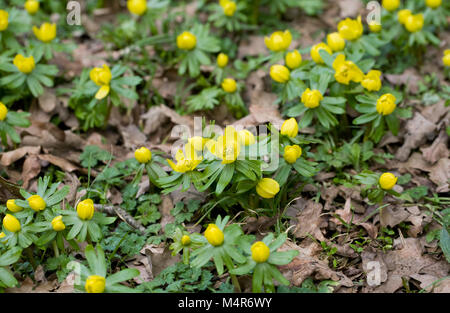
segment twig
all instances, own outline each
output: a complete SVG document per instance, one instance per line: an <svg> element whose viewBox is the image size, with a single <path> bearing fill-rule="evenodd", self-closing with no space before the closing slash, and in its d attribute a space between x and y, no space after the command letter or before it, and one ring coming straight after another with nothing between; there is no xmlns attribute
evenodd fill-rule
<svg viewBox="0 0 450 313"><path fill-rule="evenodd" d="M95 204L94 206L96 210L102 211L108 214L109 215L116 215L120 218L125 222L134 228L139 230L141 233L145 233L146 228L138 221L132 216L124 210L118 207L101 205L99 204Z"/></svg>

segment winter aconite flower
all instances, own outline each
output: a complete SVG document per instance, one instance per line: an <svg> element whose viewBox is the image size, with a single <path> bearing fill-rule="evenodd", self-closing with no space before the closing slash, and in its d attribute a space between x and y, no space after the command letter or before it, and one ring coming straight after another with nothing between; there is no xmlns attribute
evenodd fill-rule
<svg viewBox="0 0 450 313"><path fill-rule="evenodd" d="M221 68L223 68L227 66L229 59L229 58L226 54L222 53L220 53L217 58L217 65Z"/></svg>
<svg viewBox="0 0 450 313"><path fill-rule="evenodd" d="M290 77L290 72L288 68L282 65L276 64L277 65L272 65L270 69L270 75L273 80L279 83L285 83L289 81Z"/></svg>
<svg viewBox="0 0 450 313"><path fill-rule="evenodd" d="M234 93L237 89L237 84L235 80L231 78L225 78L222 83L221 86L224 91L228 93Z"/></svg>
<svg viewBox="0 0 450 313"><path fill-rule="evenodd" d="M184 246L188 246L191 242L190 236L186 235L183 235L181 239L181 244Z"/></svg>
<svg viewBox="0 0 450 313"><path fill-rule="evenodd" d="M425 2L427 6L433 9L435 9L442 5L442 0L426 0Z"/></svg>
<svg viewBox="0 0 450 313"><path fill-rule="evenodd" d="M402 9L404 10L400 10L397 15L398 19L399 22L404 25L405 24L408 17L412 15L412 12L408 9Z"/></svg>
<svg viewBox="0 0 450 313"><path fill-rule="evenodd" d="M175 158L177 162L176 164L171 160L167 159L167 161L171 168L175 171L179 173L184 173L192 171L197 167L200 163L202 159L201 157L197 157L194 150L190 151L186 151L186 152L190 152L185 155L182 150L180 148L176 154Z"/></svg>
<svg viewBox="0 0 450 313"><path fill-rule="evenodd" d="M203 150L205 145L208 140L209 139L204 138L200 136L195 136L188 139L188 144L186 147L186 148L196 150L194 151L199 151L199 152Z"/></svg>
<svg viewBox="0 0 450 313"><path fill-rule="evenodd" d="M371 32L375 33L379 33L382 29L382 27L381 23L373 21L369 23L369 27Z"/></svg>
<svg viewBox="0 0 450 313"><path fill-rule="evenodd" d="M211 147L212 153L222 160L222 164L229 164L235 162L240 153L241 149L241 145L238 134L234 128L229 125L225 130L224 135L218 137L216 143Z"/></svg>
<svg viewBox="0 0 450 313"><path fill-rule="evenodd" d="M227 1L221 1L220 4L222 8L225 15L230 17L234 15L235 12L237 7L235 2L233 1L225 0Z"/></svg>
<svg viewBox="0 0 450 313"><path fill-rule="evenodd" d="M412 33L420 31L423 27L424 23L424 18L423 14L418 14L414 15L411 15L407 17L405 22L405 26L408 31Z"/></svg>
<svg viewBox="0 0 450 313"><path fill-rule="evenodd" d="M219 246L223 244L224 240L224 235L217 225L213 224L209 224L206 230L205 231L204 235L208 242L213 246Z"/></svg>
<svg viewBox="0 0 450 313"><path fill-rule="evenodd" d="M379 183L382 189L387 190L391 190L395 185L398 179L394 174L388 172L382 174L379 179Z"/></svg>
<svg viewBox="0 0 450 313"><path fill-rule="evenodd" d="M281 134L287 136L291 138L295 138L298 134L299 129L298 124L295 118L291 118L285 121L284 121L281 127Z"/></svg>
<svg viewBox="0 0 450 313"><path fill-rule="evenodd" d="M248 130L242 130L238 132L238 138L241 144L245 146L248 146L254 144L256 141L254 135Z"/></svg>
<svg viewBox="0 0 450 313"><path fill-rule="evenodd" d="M9 211L10 211L14 213L20 212L24 209L16 204L14 199L9 199L11 200L8 200L6 205Z"/></svg>
<svg viewBox="0 0 450 313"><path fill-rule="evenodd" d="M109 67L105 64L104 64L102 68L98 67L95 68L90 71L90 78L96 85L100 86L100 88L97 92L95 96L96 99L100 100L104 98L109 94L110 90L110 84L112 77L111 71Z"/></svg>
<svg viewBox="0 0 450 313"><path fill-rule="evenodd" d="M35 26L33 26L33 32L37 38L41 41L45 43L49 43L50 42L56 38L56 30L57 32L56 24L51 24L46 22L41 25L39 29Z"/></svg>
<svg viewBox="0 0 450 313"><path fill-rule="evenodd" d="M27 0L24 5L25 9L30 15L34 15L39 9L40 3L39 5L39 1L35 0Z"/></svg>
<svg viewBox="0 0 450 313"><path fill-rule="evenodd" d="M444 65L446 66L450 66L450 49L448 49L444 51L444 55L442 60Z"/></svg>
<svg viewBox="0 0 450 313"><path fill-rule="evenodd" d="M140 147L142 148L136 149L134 154L137 161L142 164L146 164L146 163L150 162L150 161L152 157L151 151L145 147Z"/></svg>
<svg viewBox="0 0 450 313"><path fill-rule="evenodd" d="M284 159L285 159L287 163L292 164L296 162L298 158L302 155L302 150L300 146L296 145L289 145L284 148Z"/></svg>
<svg viewBox="0 0 450 313"><path fill-rule="evenodd" d="M56 217L51 221L52 229L58 232L64 230L66 227L62 220L62 216L60 215Z"/></svg>
<svg viewBox="0 0 450 313"><path fill-rule="evenodd" d="M319 90L312 90L308 87L303 93L301 97L301 100L307 108L311 108L310 109L318 107L320 105L320 101L323 100L323 96Z"/></svg>
<svg viewBox="0 0 450 313"><path fill-rule="evenodd" d="M335 32L327 35L327 43L333 52L336 52L344 50L345 46L345 39L338 33L340 32Z"/></svg>
<svg viewBox="0 0 450 313"><path fill-rule="evenodd" d="M296 69L296 68L300 67L300 66L302 62L302 57L298 50L295 50L287 53L285 58L285 62L288 68L289 68L292 70Z"/></svg>
<svg viewBox="0 0 450 313"><path fill-rule="evenodd" d="M8 113L8 110L6 106L1 102L0 103L0 121L1 121L5 120Z"/></svg>
<svg viewBox="0 0 450 313"><path fill-rule="evenodd" d="M361 84L366 90L371 91L378 91L380 90L382 85L381 80L381 72L377 70L370 70L367 75L365 75L361 83Z"/></svg>
<svg viewBox="0 0 450 313"><path fill-rule="evenodd" d="M285 30L284 32L280 31L275 31L277 32L272 33L270 37L265 37L265 43L268 49L274 52L284 51L288 49L292 41L292 36L289 30Z"/></svg>
<svg viewBox="0 0 450 313"><path fill-rule="evenodd" d="M260 263L266 262L268 259L270 255L270 250L268 246L263 242L259 241L254 243L251 247L252 258L255 262Z"/></svg>
<svg viewBox="0 0 450 313"><path fill-rule="evenodd" d="M279 192L280 188L279 183L273 179L269 178L262 178L258 183L256 187L256 191L258 195L259 195L263 198L268 199L272 198Z"/></svg>
<svg viewBox="0 0 450 313"><path fill-rule="evenodd" d="M85 288L86 292L91 293L103 293L105 289L105 287L106 281L104 277L97 275L91 275L86 279Z"/></svg>
<svg viewBox="0 0 450 313"><path fill-rule="evenodd" d="M33 56L27 57L22 56L24 55L19 54L17 55L16 55L13 61L13 64L17 67L19 71L25 74L29 74L30 73L34 70L35 66L35 61Z"/></svg>
<svg viewBox="0 0 450 313"><path fill-rule="evenodd" d="M319 43L319 44L314 45L311 49L310 53L312 58L315 63L319 64L323 64L324 62L322 58L319 53L320 50L324 50L328 52L331 56L332 53L332 51L331 49L327 44L323 43Z"/></svg>
<svg viewBox="0 0 450 313"><path fill-rule="evenodd" d="M6 214L6 215L3 219L3 224L4 228L10 232L14 233L19 231L21 230L21 226L19 221L17 218L10 214Z"/></svg>
<svg viewBox="0 0 450 313"><path fill-rule="evenodd" d="M138 15L142 15L146 12L147 8L147 0L128 0L127 3L127 7L129 11L133 14Z"/></svg>
<svg viewBox="0 0 450 313"><path fill-rule="evenodd" d="M186 50L191 50L195 48L197 43L196 36L191 33L187 31L186 31L182 33L177 37L177 46L179 49Z"/></svg>
<svg viewBox="0 0 450 313"><path fill-rule="evenodd" d="M384 115L388 115L392 113L395 110L396 106L396 97L393 95L389 93L383 95L377 100L376 109L378 113Z"/></svg>
<svg viewBox="0 0 450 313"><path fill-rule="evenodd" d="M339 22L338 27L339 34L345 39L348 40L353 41L358 39L362 36L363 32L363 26L361 20L361 16L357 16L359 17L355 20L348 18Z"/></svg>
<svg viewBox="0 0 450 313"><path fill-rule="evenodd" d="M400 0L383 0L382 2L382 6L388 11L395 11L400 5Z"/></svg>
<svg viewBox="0 0 450 313"><path fill-rule="evenodd" d="M9 13L7 11L1 10L0 11L0 32L6 30L8 28L9 22Z"/></svg>
<svg viewBox="0 0 450 313"><path fill-rule="evenodd" d="M358 83L363 80L364 74L358 67L358 66L351 61L346 61L345 54L339 54L334 61L332 65L335 71L335 78L339 83L347 85L352 81Z"/></svg>
<svg viewBox="0 0 450 313"><path fill-rule="evenodd" d="M89 199L86 199L86 200L79 202L76 209L78 217L82 220L91 220L94 214L95 208L94 210L94 205L93 200Z"/></svg>
<svg viewBox="0 0 450 313"><path fill-rule="evenodd" d="M27 199L28 203L31 208L32 209L37 212L44 210L46 207L47 206L46 203L42 197L38 195L33 195Z"/></svg>

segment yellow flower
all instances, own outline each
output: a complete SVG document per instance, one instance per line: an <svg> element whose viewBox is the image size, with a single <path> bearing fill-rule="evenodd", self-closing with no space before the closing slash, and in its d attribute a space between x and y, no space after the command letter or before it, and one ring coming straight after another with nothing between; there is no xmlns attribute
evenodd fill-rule
<svg viewBox="0 0 450 313"><path fill-rule="evenodd" d="M191 240L189 236L187 235L183 235L181 239L181 244L184 246L186 246L190 244L191 242Z"/></svg>
<svg viewBox="0 0 450 313"><path fill-rule="evenodd" d="M186 145L185 149L189 151L186 151L186 157L185 155L181 149L177 151L175 158L177 162L177 164L176 164L171 160L167 159L168 164L169 164L174 171L181 173L185 173L191 171L192 171L201 163L202 159L201 157L198 157L193 149L188 149Z"/></svg>
<svg viewBox="0 0 450 313"><path fill-rule="evenodd" d="M218 136L217 140L212 148L212 153L222 160L222 164L229 164L235 162L240 153L241 147L241 143L240 143L238 134L232 126L228 126L225 130L224 136Z"/></svg>
<svg viewBox="0 0 450 313"><path fill-rule="evenodd" d="M147 8L147 1L145 0L128 0L127 3L127 7L130 12L136 15L142 15L146 12Z"/></svg>
<svg viewBox="0 0 450 313"><path fill-rule="evenodd" d="M288 68L282 65L276 64L277 65L272 65L270 69L270 75L273 80L279 83L286 83L290 78L290 72Z"/></svg>
<svg viewBox="0 0 450 313"><path fill-rule="evenodd" d="M407 9L402 9L404 10L400 10L397 15L398 19L399 22L404 25L405 24L408 17L412 15L412 13L411 11Z"/></svg>
<svg viewBox="0 0 450 313"><path fill-rule="evenodd" d="M287 136L291 138L295 138L298 134L299 128L298 129L298 124L295 118L291 118L289 119L284 121L281 127L281 134Z"/></svg>
<svg viewBox="0 0 450 313"><path fill-rule="evenodd" d="M14 232L13 233L17 232L21 230L21 226L19 221L17 218L10 214L6 214L6 215L3 220L3 224L4 228L10 232Z"/></svg>
<svg viewBox="0 0 450 313"><path fill-rule="evenodd" d="M20 54L19 54L17 55L16 55L13 61L13 64L18 68L20 72L27 74L31 73L34 70L35 66L35 61L33 56L31 56L27 58Z"/></svg>
<svg viewBox="0 0 450 313"><path fill-rule="evenodd" d="M278 182L270 178L262 178L258 183L256 187L256 192L263 198L268 199L272 198L279 192L280 188Z"/></svg>
<svg viewBox="0 0 450 313"><path fill-rule="evenodd" d="M425 1L427 6L433 9L437 8L442 5L442 0L427 0Z"/></svg>
<svg viewBox="0 0 450 313"><path fill-rule="evenodd" d="M259 241L254 243L251 247L252 258L255 262L260 263L266 262L268 259L270 255L270 250L268 246L263 242Z"/></svg>
<svg viewBox="0 0 450 313"><path fill-rule="evenodd" d="M45 43L49 43L50 42L56 38L56 30L57 32L56 24L51 24L46 22L41 25L39 29L35 26L33 26L33 32L37 38L41 41Z"/></svg>
<svg viewBox="0 0 450 313"><path fill-rule="evenodd" d="M209 224L204 234L205 237L210 244L214 246L219 246L223 244L224 240L224 235L222 231L214 224Z"/></svg>
<svg viewBox="0 0 450 313"><path fill-rule="evenodd" d="M229 59L229 58L226 54L222 53L220 53L217 58L217 65L222 68L226 67L228 63Z"/></svg>
<svg viewBox="0 0 450 313"><path fill-rule="evenodd" d="M8 200L6 205L9 211L15 213L19 212L23 210L23 208L15 204L15 200L13 199L9 199L11 200Z"/></svg>
<svg viewBox="0 0 450 313"><path fill-rule="evenodd" d="M448 49L444 51L444 55L442 61L443 59L443 64L447 66L450 66L450 49Z"/></svg>
<svg viewBox="0 0 450 313"><path fill-rule="evenodd" d="M369 23L369 27L371 32L376 33L380 32L382 30L382 26L381 24L374 21L373 21Z"/></svg>
<svg viewBox="0 0 450 313"><path fill-rule="evenodd" d="M9 22L9 13L7 11L1 10L0 11L0 32L6 30L8 28Z"/></svg>
<svg viewBox="0 0 450 313"><path fill-rule="evenodd" d="M58 232L64 230L66 227L62 220L62 216L60 215L56 217L51 221L52 229Z"/></svg>
<svg viewBox="0 0 450 313"><path fill-rule="evenodd" d="M5 120L7 115L8 111L7 107L1 102L0 103L0 121L1 121Z"/></svg>
<svg viewBox="0 0 450 313"><path fill-rule="evenodd" d="M319 64L323 64L324 62L322 58L319 53L320 50L324 50L328 52L331 55L333 53L331 49L327 44L323 43L319 43L319 44L314 45L311 49L310 53L312 58L315 63Z"/></svg>
<svg viewBox="0 0 450 313"><path fill-rule="evenodd" d="M407 17L405 22L405 26L408 31L412 33L419 31L423 28L424 22L424 18L423 14L418 14L414 15L411 15Z"/></svg>
<svg viewBox="0 0 450 313"><path fill-rule="evenodd" d="M44 210L46 207L46 203L42 197L38 195L33 195L27 199L28 203L31 208L32 209L37 212Z"/></svg>
<svg viewBox="0 0 450 313"><path fill-rule="evenodd" d="M194 149L196 151L203 151L205 145L208 141L208 139L199 136L195 136L188 139L188 145L190 145L190 148Z"/></svg>
<svg viewBox="0 0 450 313"><path fill-rule="evenodd" d="M234 93L237 89L237 84L235 80L231 78L227 78L225 79L224 79L221 85L222 89L226 92L229 93Z"/></svg>
<svg viewBox="0 0 450 313"><path fill-rule="evenodd" d="M323 96L320 92L319 90L312 90L308 87L303 93L301 97L301 100L307 108L315 108L319 106L320 105L320 101L323 100Z"/></svg>
<svg viewBox="0 0 450 313"><path fill-rule="evenodd" d="M77 206L77 213L79 218L83 220L91 220L94 214L95 208L94 210L94 205L93 200L90 199L86 199L86 200L79 202Z"/></svg>
<svg viewBox="0 0 450 313"><path fill-rule="evenodd" d="M379 183L382 189L387 190L391 190L395 185L398 179L394 174L388 172L382 174L379 179Z"/></svg>
<svg viewBox="0 0 450 313"><path fill-rule="evenodd" d="M292 146L289 145L284 148L284 159L290 164L292 164L296 162L298 158L302 155L302 150L300 146L296 145L292 145Z"/></svg>
<svg viewBox="0 0 450 313"><path fill-rule="evenodd" d="M242 130L238 132L238 138L241 144L245 146L248 146L254 144L256 140L255 139L254 134L247 130Z"/></svg>
<svg viewBox="0 0 450 313"><path fill-rule="evenodd" d="M382 2L382 6L388 11L393 11L397 9L400 5L400 0L383 0Z"/></svg>
<svg viewBox="0 0 450 313"><path fill-rule="evenodd" d="M357 20L355 20L348 18L339 22L338 26L338 30L340 34L344 39L348 40L353 41L361 37L363 33L363 26L361 20L361 16L358 16Z"/></svg>
<svg viewBox="0 0 450 313"><path fill-rule="evenodd" d="M7 236L6 235L4 232L0 232L0 239L2 239Z"/></svg>
<svg viewBox="0 0 450 313"><path fill-rule="evenodd" d="M112 78L112 75L109 67L105 64L104 64L102 68L97 67L95 68L90 71L90 79L97 85L102 87L98 90L98 91L95 96L96 99L100 100L104 98L109 94L110 90L110 82Z"/></svg>
<svg viewBox="0 0 450 313"><path fill-rule="evenodd" d="M298 50L294 50L295 51L288 52L286 55L285 60L286 66L293 70L297 68L301 65L302 61L302 57Z"/></svg>
<svg viewBox="0 0 450 313"><path fill-rule="evenodd" d="M90 275L86 280L85 286L85 290L89 293L103 293L105 289L105 287L106 281L104 277L97 275Z"/></svg>
<svg viewBox="0 0 450 313"><path fill-rule="evenodd" d="M186 31L182 33L177 37L177 45L179 49L186 50L191 50L195 48L196 46L196 36L191 33L187 31Z"/></svg>
<svg viewBox="0 0 450 313"><path fill-rule="evenodd" d="M275 31L277 32L272 33L270 37L265 37L265 43L268 49L275 52L284 51L288 49L292 41L292 36L289 30L285 30L284 32L280 31Z"/></svg>
<svg viewBox="0 0 450 313"><path fill-rule="evenodd" d="M348 85L352 81L358 83L362 81L364 77L364 73L358 68L358 66L351 61L345 61L345 54L339 54L336 58L333 63L333 67L335 71L335 75L334 76L337 81L342 84Z"/></svg>
<svg viewBox="0 0 450 313"><path fill-rule="evenodd" d="M34 15L39 9L39 5L40 7L39 1L35 0L27 0L24 6L26 10L30 15Z"/></svg>
<svg viewBox="0 0 450 313"><path fill-rule="evenodd" d="M145 147L140 147L142 148L137 149L134 154L137 161L142 164L145 164L151 161L152 155L151 151Z"/></svg>
<svg viewBox="0 0 450 313"><path fill-rule="evenodd" d="M237 7L235 2L231 1L221 1L220 5L222 6L223 11L226 16L233 16L235 12Z"/></svg>
<svg viewBox="0 0 450 313"><path fill-rule="evenodd" d="M382 85L380 77L381 76L381 72L377 70L370 70L367 75L365 75L361 83L361 84L366 90L371 91L378 91L380 90Z"/></svg>
<svg viewBox="0 0 450 313"><path fill-rule="evenodd" d="M345 39L338 33L340 32L334 32L327 35L327 43L333 52L341 51L344 50L345 46Z"/></svg>
<svg viewBox="0 0 450 313"><path fill-rule="evenodd" d="M396 97L389 93L383 95L377 100L376 109L378 113L384 115L388 115L392 113L395 110L396 106Z"/></svg>

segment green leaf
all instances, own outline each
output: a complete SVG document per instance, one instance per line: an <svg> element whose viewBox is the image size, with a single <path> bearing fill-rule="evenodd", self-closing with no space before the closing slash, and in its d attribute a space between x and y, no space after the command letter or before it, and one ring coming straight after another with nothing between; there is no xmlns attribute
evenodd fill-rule
<svg viewBox="0 0 450 313"><path fill-rule="evenodd" d="M140 275L140 271L136 269L134 269L128 268L114 274L106 278L106 283L107 285L111 285L132 279Z"/></svg>
<svg viewBox="0 0 450 313"><path fill-rule="evenodd" d="M450 236L446 228L447 227L443 227L441 231L440 238L440 246L448 262L450 263Z"/></svg>

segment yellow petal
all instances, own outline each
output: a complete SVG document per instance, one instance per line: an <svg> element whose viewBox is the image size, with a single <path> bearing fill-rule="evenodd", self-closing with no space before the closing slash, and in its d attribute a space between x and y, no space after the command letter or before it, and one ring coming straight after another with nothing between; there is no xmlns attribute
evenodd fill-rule
<svg viewBox="0 0 450 313"><path fill-rule="evenodd" d="M95 96L96 99L100 100L104 98L109 94L110 90L110 86L106 85L103 85L98 91Z"/></svg>

